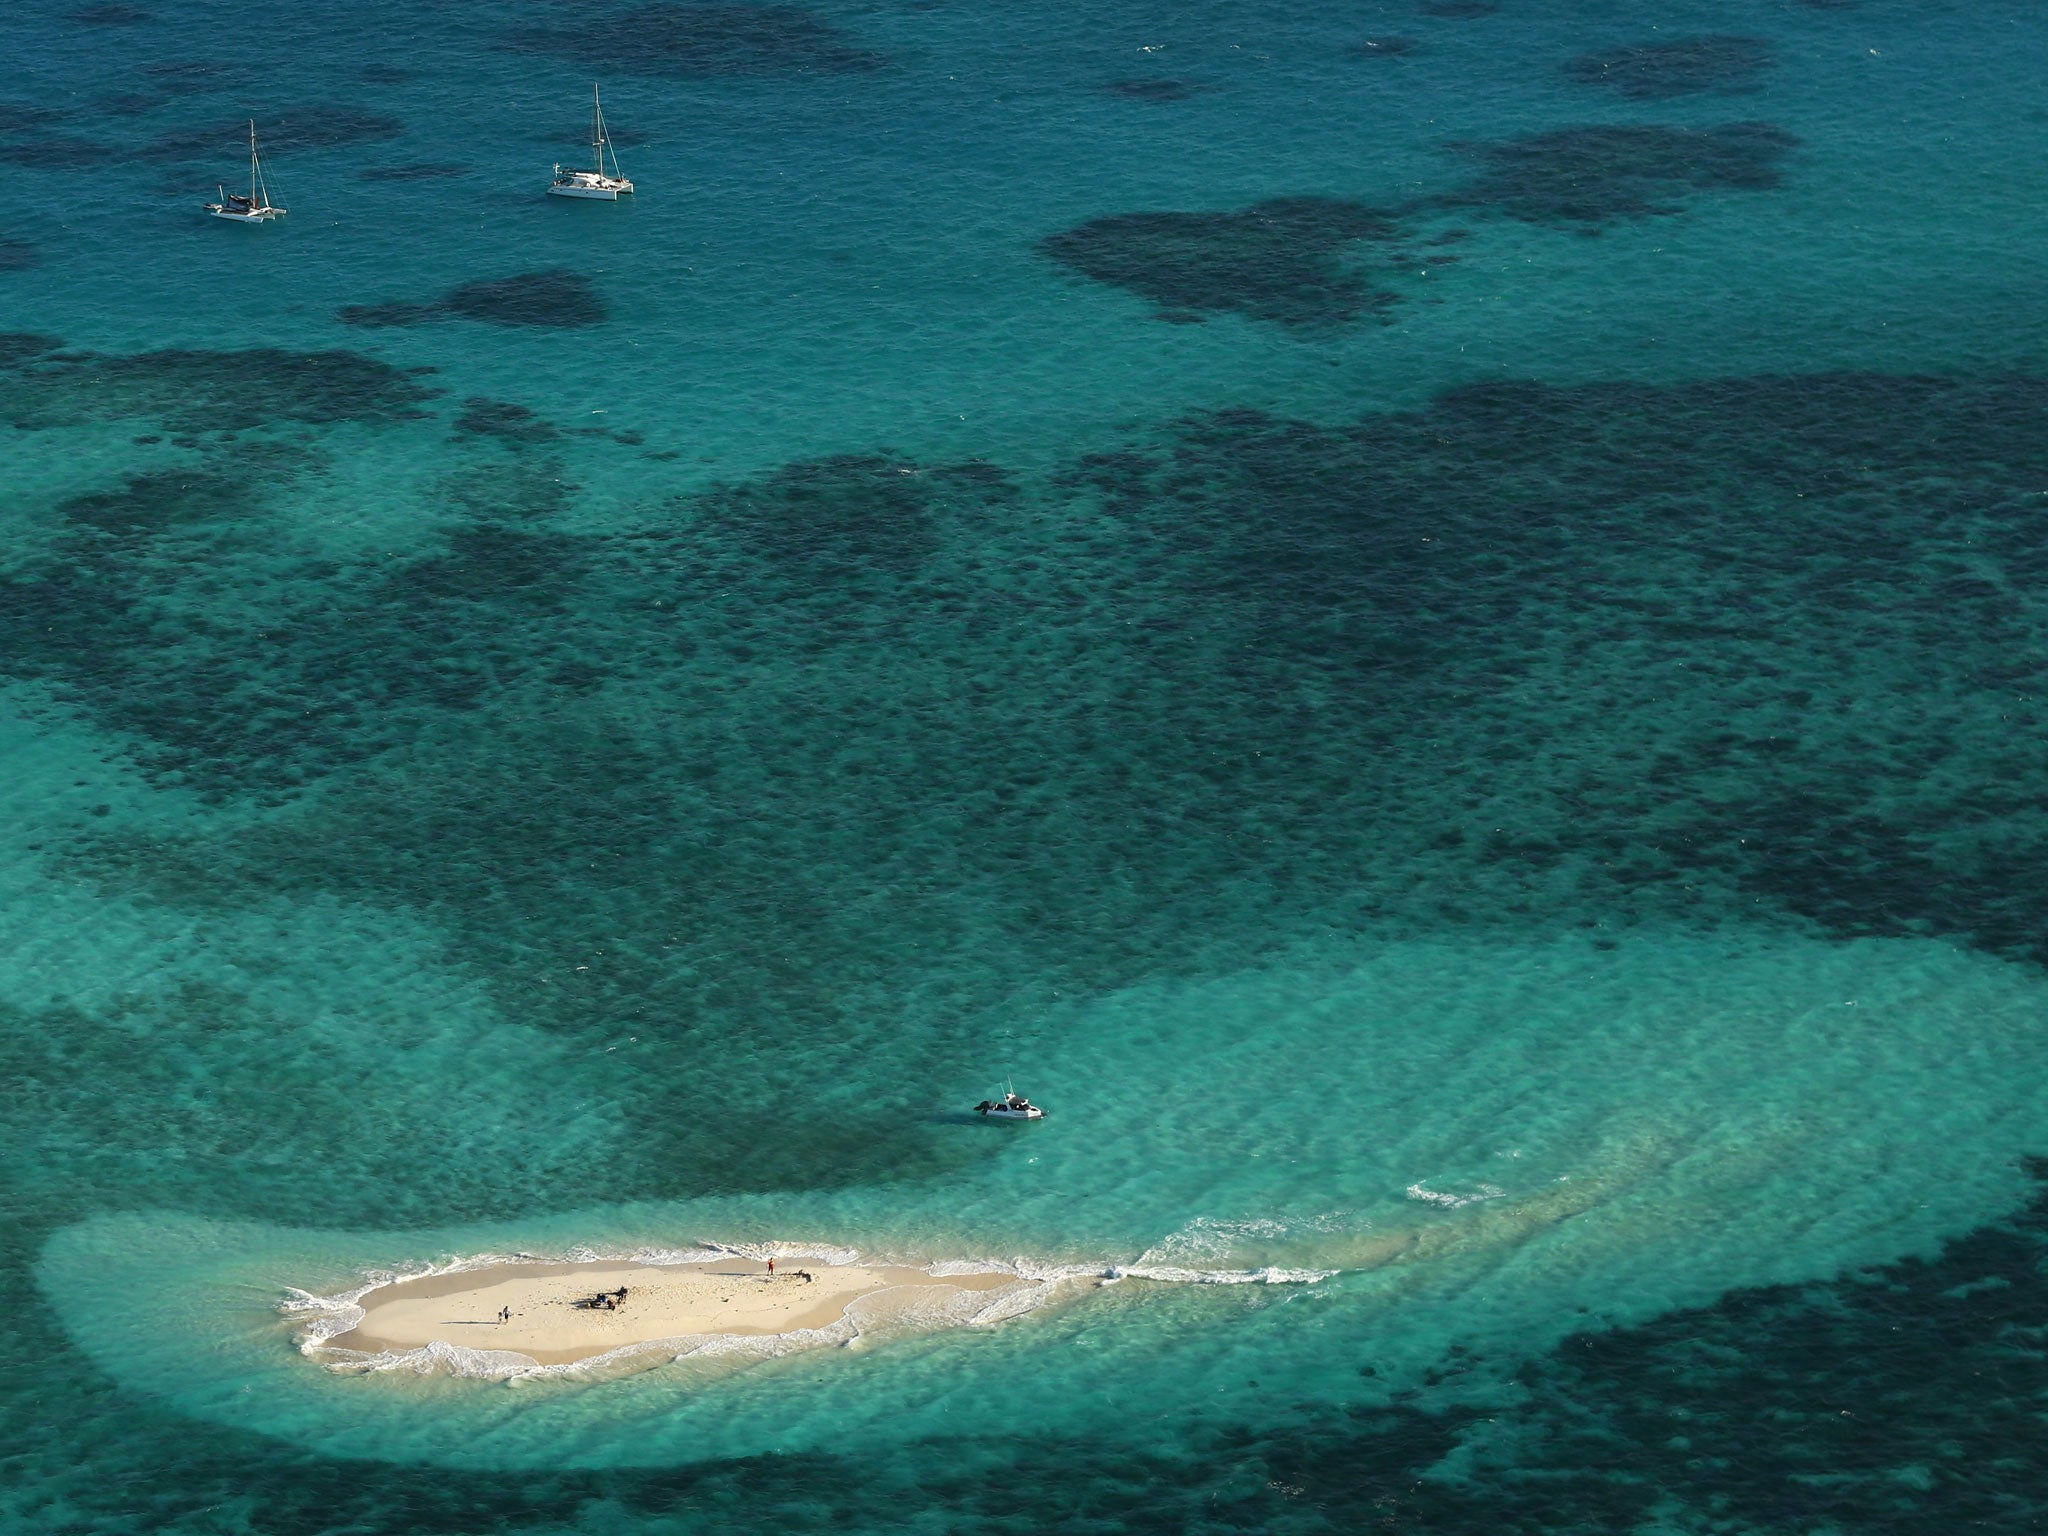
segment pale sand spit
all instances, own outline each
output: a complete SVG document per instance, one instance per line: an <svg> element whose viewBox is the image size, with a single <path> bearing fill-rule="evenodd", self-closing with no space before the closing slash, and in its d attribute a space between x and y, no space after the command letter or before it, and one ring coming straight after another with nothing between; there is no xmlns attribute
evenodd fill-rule
<svg viewBox="0 0 2048 1536"><path fill-rule="evenodd" d="M908 1267L841 1265L779 1260L772 1276L761 1262L724 1258L712 1264L655 1265L618 1261L506 1264L403 1281L369 1291L358 1299L365 1315L353 1330L326 1340L326 1347L375 1353L410 1350L438 1341L468 1348L517 1352L543 1365L576 1363L632 1344L697 1335L769 1335L826 1327L840 1320L854 1301L884 1292L986 1292L1019 1283L1008 1271L938 1277ZM578 1302L624 1287L628 1294L615 1310L578 1306ZM500 1309L510 1309L510 1320L499 1322Z"/></svg>

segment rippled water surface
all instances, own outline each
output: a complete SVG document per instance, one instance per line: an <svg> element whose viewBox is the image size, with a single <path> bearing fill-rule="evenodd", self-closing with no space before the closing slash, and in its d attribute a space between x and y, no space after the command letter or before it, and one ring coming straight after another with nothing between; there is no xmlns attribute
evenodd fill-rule
<svg viewBox="0 0 2048 1536"><path fill-rule="evenodd" d="M223 1533L788 1530L2027 1531L2048 1520L2039 1438L2048 1102L2048 765L2041 748L2048 614L2043 22L2033 6L1876 0L1143 6L508 0L435 10L33 2L0 18L0 147L19 211L0 243L1 958L1 1520L22 1531ZM982 1326L879 1326L763 1360L503 1380L437 1368L342 1376L302 1356L304 1298L479 1256L676 1253L701 1245L1003 1263L1042 1283L1035 1309ZM596 77L636 196L612 206L540 195L578 146ZM254 115L284 221L251 229L204 217ZM1024 1127L962 1113L1008 1077L1054 1112Z"/></svg>

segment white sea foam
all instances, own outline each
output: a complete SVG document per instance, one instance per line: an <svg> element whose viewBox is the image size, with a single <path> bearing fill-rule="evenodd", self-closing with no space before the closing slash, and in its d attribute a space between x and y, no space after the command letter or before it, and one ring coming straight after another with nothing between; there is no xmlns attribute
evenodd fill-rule
<svg viewBox="0 0 2048 1536"><path fill-rule="evenodd" d="M1248 1247L1264 1247L1290 1236L1290 1223L1272 1218L1226 1219L1198 1216L1149 1250L1144 1258L1166 1261L1177 1267L1191 1267L1206 1259L1211 1267Z"/></svg>
<svg viewBox="0 0 2048 1536"><path fill-rule="evenodd" d="M1289 1268L1272 1265L1251 1270L1195 1270L1173 1266L1141 1265L1117 1268L1113 1273L1114 1278L1139 1278L1178 1284L1228 1285L1249 1284L1312 1284L1331 1278L1341 1272L1333 1269Z"/></svg>
<svg viewBox="0 0 2048 1536"><path fill-rule="evenodd" d="M813 1242L778 1242L753 1243L704 1243L699 1249L709 1257L702 1259L659 1259L650 1257L645 1262L705 1262L722 1257L739 1257L761 1262L771 1259L814 1259L828 1265L846 1265L861 1262L862 1255L856 1250L842 1246ZM662 1250L645 1250L651 1255ZM883 1262L871 1258L870 1262Z"/></svg>
<svg viewBox="0 0 2048 1536"><path fill-rule="evenodd" d="M1410 1199L1439 1206L1448 1209L1456 1209L1469 1205L1502 1198L1506 1192L1495 1185L1481 1183L1470 1189L1460 1191L1432 1190L1421 1180L1407 1187L1406 1195Z"/></svg>
<svg viewBox="0 0 2048 1536"><path fill-rule="evenodd" d="M365 1316L359 1300L370 1292L397 1283L514 1263L558 1261L523 1252L512 1255L489 1253L470 1255L439 1264L430 1263L403 1270L372 1269L363 1272L361 1282L347 1290L330 1295L319 1295L288 1285L289 1296L277 1304L277 1310L302 1322L298 1345L305 1354L321 1347L325 1340L353 1330Z"/></svg>
<svg viewBox="0 0 2048 1536"><path fill-rule="evenodd" d="M1355 1213L1341 1210L1298 1217L1195 1218L1147 1250L1133 1264L1118 1266L1114 1278L1140 1278L1183 1284L1314 1283L1335 1275L1338 1269L1254 1261L1273 1257L1273 1250L1298 1253L1309 1243L1327 1252L1330 1234L1355 1229Z"/></svg>

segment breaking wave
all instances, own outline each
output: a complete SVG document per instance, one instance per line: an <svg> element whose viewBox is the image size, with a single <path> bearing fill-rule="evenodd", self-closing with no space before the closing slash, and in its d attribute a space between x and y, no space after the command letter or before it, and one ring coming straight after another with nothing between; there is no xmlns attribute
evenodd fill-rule
<svg viewBox="0 0 2048 1536"><path fill-rule="evenodd" d="M1505 1197L1506 1191L1494 1185L1481 1183L1466 1191L1431 1190L1423 1180L1408 1186L1405 1192L1409 1199L1434 1205L1447 1209L1454 1209Z"/></svg>

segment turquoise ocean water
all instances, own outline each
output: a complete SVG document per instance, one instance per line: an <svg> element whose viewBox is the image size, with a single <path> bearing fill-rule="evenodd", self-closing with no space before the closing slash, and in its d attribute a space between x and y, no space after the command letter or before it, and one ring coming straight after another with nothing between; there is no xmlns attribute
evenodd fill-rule
<svg viewBox="0 0 2048 1536"><path fill-rule="evenodd" d="M0 245L0 882L3 1522L26 1531L221 1533L781 1530L2026 1531L2048 1518L2037 1429L2048 1226L2047 761L2048 375L2043 18L2009 0L1121 5L517 3L306 7L29 3L0 19L0 150L18 205ZM620 1255L700 1246L1012 1265L1043 1304L990 1327L880 1320L850 1345L509 1380L466 1362L337 1376L299 1354L307 1297L489 1254ZM575 160L595 77L637 196L614 206L540 196L551 163ZM247 229L201 215L254 114L285 221ZM962 1112L1008 1076L1055 1114L997 1127Z"/></svg>

